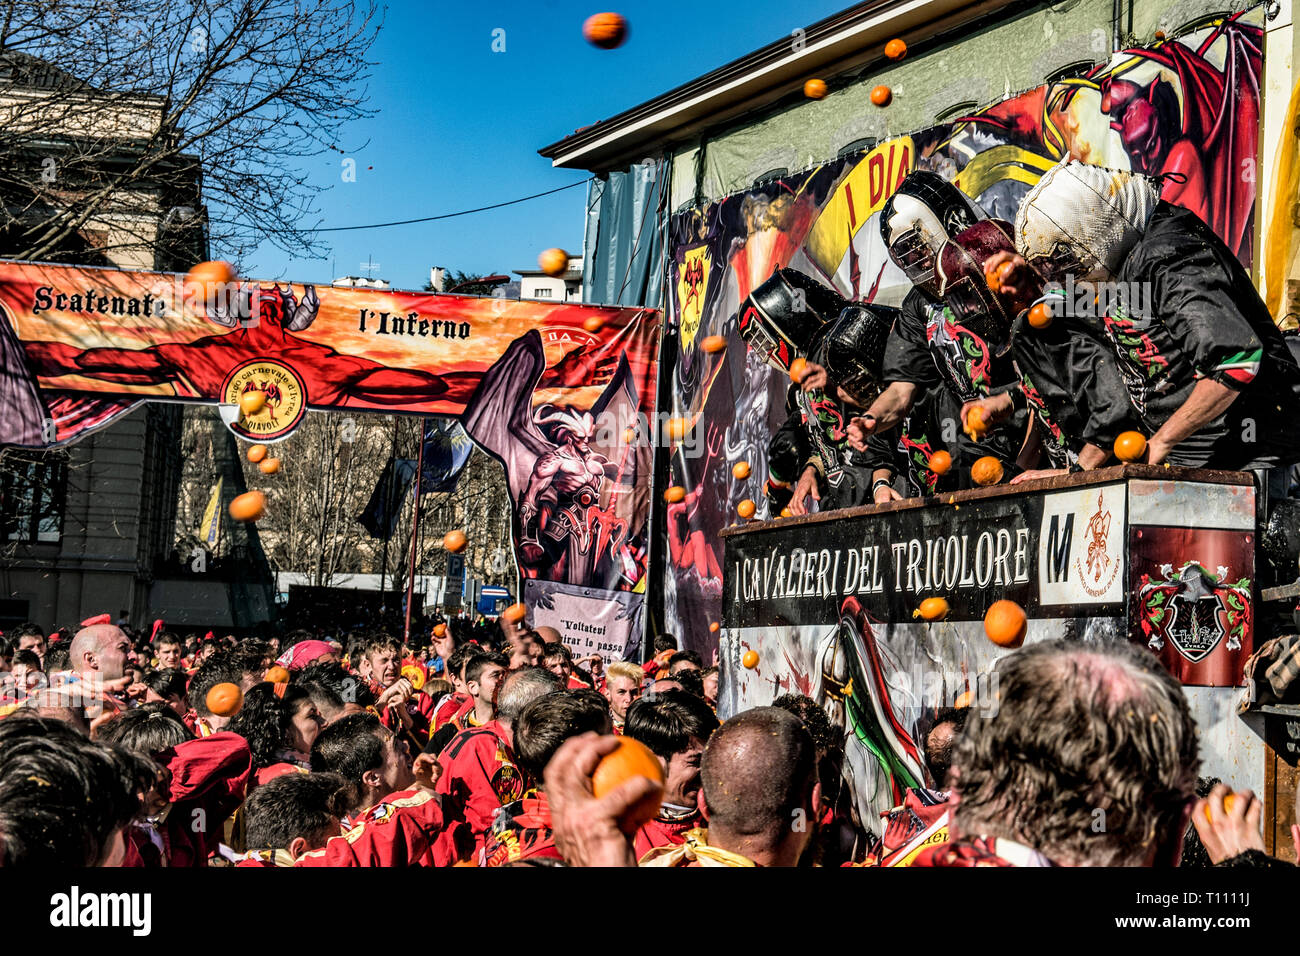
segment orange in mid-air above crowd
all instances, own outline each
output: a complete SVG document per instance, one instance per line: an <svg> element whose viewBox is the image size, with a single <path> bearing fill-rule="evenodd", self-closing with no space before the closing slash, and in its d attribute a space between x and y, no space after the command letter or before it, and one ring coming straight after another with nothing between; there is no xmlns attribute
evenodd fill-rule
<svg viewBox="0 0 1300 956"><path fill-rule="evenodd" d="M507 623L518 623L526 618L527 608L523 602L518 602L509 606L502 611L501 616Z"/></svg>
<svg viewBox="0 0 1300 956"><path fill-rule="evenodd" d="M1136 462L1141 460L1147 452L1147 439L1139 432L1130 430L1122 433L1117 437L1114 446L1115 457L1124 462Z"/></svg>
<svg viewBox="0 0 1300 956"><path fill-rule="evenodd" d="M1027 617L1025 611L1014 601L1004 599L994 602L989 608L984 619L984 627L986 635L993 643L1006 648L1017 648L1022 645L1027 631Z"/></svg>
<svg viewBox="0 0 1300 956"><path fill-rule="evenodd" d="M747 669L754 669L757 665L759 661L759 655L757 651L751 649L746 651L742 658L742 665Z"/></svg>
<svg viewBox="0 0 1300 956"><path fill-rule="evenodd" d="M734 464L732 468L733 476L739 480L744 480L748 478L751 473L751 467L748 462L741 461Z"/></svg>
<svg viewBox="0 0 1300 956"><path fill-rule="evenodd" d="M947 616L950 610L949 602L944 598L932 597L923 600L917 610L913 611L913 618L918 617L926 621L941 620Z"/></svg>
<svg viewBox="0 0 1300 956"><path fill-rule="evenodd" d="M219 286L233 282L237 276L233 267L229 262L219 260L200 262L193 266L186 275L186 286L197 287L196 291L200 289L206 298L211 297L216 291Z"/></svg>
<svg viewBox="0 0 1300 956"><path fill-rule="evenodd" d="M583 324L586 331L593 334L599 332L604 326L604 320L601 316L593 315L586 318Z"/></svg>
<svg viewBox="0 0 1300 956"><path fill-rule="evenodd" d="M259 470L264 474L271 475L277 473L280 469L281 464L280 459L273 457L267 457L258 463Z"/></svg>
<svg viewBox="0 0 1300 956"><path fill-rule="evenodd" d="M994 485L1001 481L1004 473L1003 465L1000 460L993 456L983 456L975 461L971 468L971 478L977 484L983 486Z"/></svg>
<svg viewBox="0 0 1300 956"><path fill-rule="evenodd" d="M872 89L870 96L871 102L878 107L884 107L888 105L892 99L892 91L890 87L886 85L878 85Z"/></svg>
<svg viewBox="0 0 1300 956"><path fill-rule="evenodd" d="M459 529L453 529L445 534L443 540L443 545L446 550L452 553L458 553L466 547L467 541L467 537L463 531Z"/></svg>
<svg viewBox="0 0 1300 956"><path fill-rule="evenodd" d="M628 781L639 776L648 778L662 786L665 782L664 770L658 758L646 745L635 739L622 735L618 740L619 746L601 759L592 775L592 791L597 800L612 792ZM638 828L657 814L662 802L662 789L639 801L627 810L620 824L626 831Z"/></svg>
<svg viewBox="0 0 1300 956"><path fill-rule="evenodd" d="M666 421L664 429L665 437L671 441L681 441L685 436L690 426L689 420L685 418L673 418Z"/></svg>
<svg viewBox="0 0 1300 956"><path fill-rule="evenodd" d="M827 92L827 86L824 80L817 78L813 78L808 80L804 83L803 90L805 97L812 99L820 100L826 96Z"/></svg>
<svg viewBox="0 0 1300 956"><path fill-rule="evenodd" d="M666 502L671 504L683 501L686 496L686 489L680 486L672 486L665 490L663 497Z"/></svg>
<svg viewBox="0 0 1300 956"><path fill-rule="evenodd" d="M268 455L268 450L266 446L262 444L255 444L248 448L246 455L248 461L255 464L259 463Z"/></svg>
<svg viewBox="0 0 1300 956"><path fill-rule="evenodd" d="M709 624L709 631L712 633L717 633L720 629L720 625L718 621L714 621Z"/></svg>
<svg viewBox="0 0 1300 956"><path fill-rule="evenodd" d="M617 48L626 40L628 29L626 20L622 15L612 12L601 12L588 17L583 26L583 35L586 40L599 48L607 50Z"/></svg>
<svg viewBox="0 0 1300 956"><path fill-rule="evenodd" d="M1052 310L1046 302L1039 302L1032 306L1029 310L1027 318L1028 324L1035 329L1044 329L1050 326L1053 320L1053 315Z"/></svg>
<svg viewBox="0 0 1300 956"><path fill-rule="evenodd" d="M235 497L230 503L228 510L230 515L234 520L242 522L253 522L261 518L265 512L266 500L265 494L259 491L250 491Z"/></svg>
<svg viewBox="0 0 1300 956"><path fill-rule="evenodd" d="M554 278L563 275L568 268L569 254L564 250L557 247L545 249L538 257L539 268L547 275Z"/></svg>
<svg viewBox="0 0 1300 956"><path fill-rule="evenodd" d="M239 403L241 411L244 416L249 416L254 415L261 411L265 406L267 401L267 396L265 392L258 390L253 390L246 392L240 396Z"/></svg>
<svg viewBox="0 0 1300 956"><path fill-rule="evenodd" d="M900 60L906 55L907 49L906 43L900 38L892 38L885 46L884 50L886 57L895 61Z"/></svg>
<svg viewBox="0 0 1300 956"><path fill-rule="evenodd" d="M205 703L208 711L216 716L229 717L237 713L242 706L243 694L238 684L226 682L217 684L210 688L205 698Z"/></svg>
<svg viewBox="0 0 1300 956"><path fill-rule="evenodd" d="M750 499L744 499L737 505L737 512L742 519L749 520L754 516L756 508L755 502Z"/></svg>

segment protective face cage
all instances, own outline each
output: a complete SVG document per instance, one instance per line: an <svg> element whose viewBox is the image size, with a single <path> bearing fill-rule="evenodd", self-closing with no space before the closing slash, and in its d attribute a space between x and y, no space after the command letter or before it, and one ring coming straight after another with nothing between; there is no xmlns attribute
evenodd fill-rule
<svg viewBox="0 0 1300 956"><path fill-rule="evenodd" d="M981 338L999 355L1009 347L1013 316L1004 297L990 288L984 273L984 265L996 252L1015 252L1009 225L998 220L983 220L958 234L943 246L939 258L940 295L953 312L958 323Z"/></svg>
<svg viewBox="0 0 1300 956"><path fill-rule="evenodd" d="M855 406L866 409L871 405L884 389L882 370L887 339L899 311L885 306L854 304L845 307L836 319L817 333L810 347L811 360L827 369L828 393L834 395L837 388L843 391Z"/></svg>
<svg viewBox="0 0 1300 956"><path fill-rule="evenodd" d="M797 355L806 354L814 334L843 308L845 300L832 290L806 275L791 269L781 269L756 288L741 304L737 314L737 322L742 336L749 347L767 364L782 371L787 371Z"/></svg>
<svg viewBox="0 0 1300 956"><path fill-rule="evenodd" d="M1057 241L1047 255L1037 256L1027 260L1028 264L1049 283L1063 283L1068 275L1074 274L1081 277L1090 271L1085 265L1075 246L1063 241Z"/></svg>
<svg viewBox="0 0 1300 956"><path fill-rule="evenodd" d="M937 174L927 170L917 170L907 176L882 209L880 220L881 235L892 259L914 285L933 288L936 277L937 256L944 242L985 217L960 190Z"/></svg>

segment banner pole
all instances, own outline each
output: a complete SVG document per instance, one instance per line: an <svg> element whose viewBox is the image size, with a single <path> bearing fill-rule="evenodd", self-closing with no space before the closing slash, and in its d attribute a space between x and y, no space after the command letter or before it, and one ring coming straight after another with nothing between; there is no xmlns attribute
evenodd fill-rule
<svg viewBox="0 0 1300 956"><path fill-rule="evenodd" d="M403 643L409 645L411 615L420 527L420 511L423 471L425 436L427 421L422 418L419 436L419 448L417 458L417 467L415 479L414 514L406 596L405 619Z"/></svg>

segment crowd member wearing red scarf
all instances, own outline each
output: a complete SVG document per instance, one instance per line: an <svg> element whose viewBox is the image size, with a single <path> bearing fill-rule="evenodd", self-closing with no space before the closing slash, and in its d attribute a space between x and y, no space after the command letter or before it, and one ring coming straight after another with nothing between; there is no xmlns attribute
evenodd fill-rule
<svg viewBox="0 0 1300 956"><path fill-rule="evenodd" d="M644 680L644 673L639 666L630 662L621 661L611 664L606 673L605 687L603 692L609 702L613 727L616 734L622 734L628 709L634 701L640 697Z"/></svg>
<svg viewBox="0 0 1300 956"><path fill-rule="evenodd" d="M950 842L921 852L913 866L1089 865L1100 866L1176 866L1193 803L1199 765L1196 727L1180 685L1147 650L1128 643L1084 643L1056 640L1034 643L1000 660L997 667L998 709L968 721L952 752ZM1034 761L1011 760L1009 754L1034 754Z"/></svg>
<svg viewBox="0 0 1300 956"><path fill-rule="evenodd" d="M438 758L442 771L436 790L447 797L446 809L469 823L475 842L475 849L481 853L498 811L503 806L522 798L526 785L524 773L517 766L513 749L513 724L525 707L537 698L560 689L558 677L543 668L529 667L510 672L501 682L498 693L496 717L479 727L465 730L455 736ZM470 685L478 698L483 692L478 680L471 680ZM470 677L476 676L475 663L469 667ZM476 674L481 679L486 671Z"/></svg>
<svg viewBox="0 0 1300 956"><path fill-rule="evenodd" d="M682 690L669 690L636 700L628 710L624 734L645 744L657 757L664 769L665 779L663 802L656 817L642 826L635 836L635 850L638 860L653 848L684 843L688 831L708 825L699 810L700 770L702 757L709 738L719 725L717 717L703 700Z"/></svg>
<svg viewBox="0 0 1300 956"><path fill-rule="evenodd" d="M515 723L513 737L517 764L528 780L535 783L521 799L504 805L497 814L486 842L484 866L502 866L522 860L541 858L561 859L554 843L549 806L541 781L544 769L560 745L569 738L588 731L604 734L611 732L607 702L594 690L585 689L546 694L526 706Z"/></svg>

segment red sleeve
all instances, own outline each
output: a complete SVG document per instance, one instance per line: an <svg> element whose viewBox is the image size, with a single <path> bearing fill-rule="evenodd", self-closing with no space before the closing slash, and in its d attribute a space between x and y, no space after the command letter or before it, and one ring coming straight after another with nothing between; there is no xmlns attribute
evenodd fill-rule
<svg viewBox="0 0 1300 956"><path fill-rule="evenodd" d="M474 837L476 849L481 850L500 807L521 797L523 789L522 775L513 762L513 756L502 740L489 730L477 728L461 732L451 740L439 758L443 771L437 785L437 791L448 799L448 812L454 812L468 823Z"/></svg>
<svg viewBox="0 0 1300 956"><path fill-rule="evenodd" d="M252 756L247 742L239 734L219 732L210 736L185 742L161 752L155 758L171 772L171 804L166 823L169 867L206 866L207 857L216 851L223 834L223 823L243 802L252 773Z"/></svg>
<svg viewBox="0 0 1300 956"><path fill-rule="evenodd" d="M341 836L331 838L323 849L303 854L294 865L305 867L365 867L452 866L456 861L456 827L447 825L438 796L419 790L411 796L378 805L367 812L365 820Z"/></svg>

